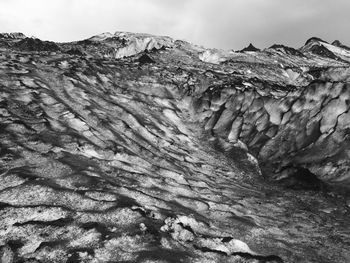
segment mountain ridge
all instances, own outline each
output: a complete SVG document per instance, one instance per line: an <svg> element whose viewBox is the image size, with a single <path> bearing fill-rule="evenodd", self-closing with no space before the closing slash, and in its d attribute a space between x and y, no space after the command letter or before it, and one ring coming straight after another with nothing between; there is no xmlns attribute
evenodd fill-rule
<svg viewBox="0 0 350 263"><path fill-rule="evenodd" d="M101 41L105 40L109 38L118 37L126 37L126 38L134 36L143 37L141 38L150 37L154 37L172 39L172 41L183 41L189 44L193 44L187 41L177 39L167 36L154 35L149 33L136 33L125 31L116 31L115 33L107 32L102 33L85 39L86 40ZM20 32L12 32L8 33L2 32L4 33L0 33L0 38L6 38L19 39L26 38L41 39L34 36L29 37L24 34ZM319 37L311 37L305 42L304 46L312 42L321 42L329 44L331 42L328 42ZM346 49L350 47L342 43L338 40L334 40L331 45L333 45L345 48ZM80 42L78 41L67 41L65 42L56 42L62 44ZM272 46L276 45L280 45L288 47L287 45L274 43ZM298 47L290 47L296 49L301 49L302 47L296 48ZM254 46L251 42L247 47L250 46ZM205 48L208 49L216 49L214 48ZM228 52L231 49L227 49Z"/></svg>

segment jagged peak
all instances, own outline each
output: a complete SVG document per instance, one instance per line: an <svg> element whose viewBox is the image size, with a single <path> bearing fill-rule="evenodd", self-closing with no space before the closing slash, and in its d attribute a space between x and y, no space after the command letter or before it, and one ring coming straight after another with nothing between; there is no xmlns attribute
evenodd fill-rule
<svg viewBox="0 0 350 263"><path fill-rule="evenodd" d="M343 44L338 40L334 40L332 43L332 45L336 46L340 46Z"/></svg>
<svg viewBox="0 0 350 263"><path fill-rule="evenodd" d="M260 51L260 49L255 47L251 42L249 45L241 50L240 51L240 52L251 51L255 51L253 52Z"/></svg>

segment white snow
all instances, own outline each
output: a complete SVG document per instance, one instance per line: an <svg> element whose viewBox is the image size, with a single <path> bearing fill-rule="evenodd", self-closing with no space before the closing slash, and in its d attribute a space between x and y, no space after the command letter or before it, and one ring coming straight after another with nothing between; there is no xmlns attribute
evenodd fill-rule
<svg viewBox="0 0 350 263"><path fill-rule="evenodd" d="M214 50L207 50L199 54L199 59L204 62L208 63L217 64L226 60L218 51Z"/></svg>
<svg viewBox="0 0 350 263"><path fill-rule="evenodd" d="M322 42L321 44L329 50L333 52L334 54L347 57L350 58L350 51L344 49L330 44L324 43Z"/></svg>
<svg viewBox="0 0 350 263"><path fill-rule="evenodd" d="M145 34L124 32L117 32L113 34L108 32L91 37L90 40L95 41L101 41L105 40L109 38L115 37L126 40L126 46L121 48L120 47L116 48L115 58L121 58L131 56L137 54L146 50L159 49L163 47L173 47L175 41L169 37L163 36L154 36L149 34Z"/></svg>
<svg viewBox="0 0 350 263"><path fill-rule="evenodd" d="M118 32L114 35L127 40L127 46L123 47L116 50L115 58L119 58L131 56L137 54L146 50L159 49L163 47L169 48L173 47L174 41L169 37L155 36L144 34L134 34L122 32Z"/></svg>
<svg viewBox="0 0 350 263"><path fill-rule="evenodd" d="M95 41L102 41L108 38L113 37L113 34L109 32L105 32L107 33L104 33L91 37L90 40Z"/></svg>
<svg viewBox="0 0 350 263"><path fill-rule="evenodd" d="M293 81L295 81L300 75L299 73L294 71L291 69L286 69L285 72L287 77L291 79Z"/></svg>

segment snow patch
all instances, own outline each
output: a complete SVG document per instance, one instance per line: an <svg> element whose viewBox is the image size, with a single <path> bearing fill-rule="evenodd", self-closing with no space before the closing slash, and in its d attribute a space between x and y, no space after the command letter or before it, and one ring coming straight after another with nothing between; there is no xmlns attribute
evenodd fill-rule
<svg viewBox="0 0 350 263"><path fill-rule="evenodd" d="M337 55L348 57L350 60L350 51L344 49L339 47L337 47L333 45L325 43L320 43L329 50Z"/></svg>
<svg viewBox="0 0 350 263"><path fill-rule="evenodd" d="M105 32L107 33L104 33L91 37L90 40L95 41L102 41L108 38L114 37L113 36L113 34L109 32Z"/></svg>
<svg viewBox="0 0 350 263"><path fill-rule="evenodd" d="M294 71L291 69L286 69L285 72L287 77L291 79L293 81L295 81L300 75L299 73Z"/></svg>
<svg viewBox="0 0 350 263"><path fill-rule="evenodd" d="M119 33L118 32L114 35L127 41L127 46L123 47L116 50L115 58L120 58L132 56L144 51L150 51L154 49L158 50L162 48L170 48L174 46L174 41L169 37L154 36L145 34L131 34L123 32Z"/></svg>
<svg viewBox="0 0 350 263"><path fill-rule="evenodd" d="M218 51L214 50L207 50L200 54L199 55L199 59L204 62L209 63L215 64L219 64L222 62L226 61L226 59Z"/></svg>

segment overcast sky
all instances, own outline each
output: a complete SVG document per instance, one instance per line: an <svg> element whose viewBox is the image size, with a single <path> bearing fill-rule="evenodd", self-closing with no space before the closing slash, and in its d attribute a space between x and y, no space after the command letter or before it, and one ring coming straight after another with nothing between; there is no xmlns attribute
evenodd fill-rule
<svg viewBox="0 0 350 263"><path fill-rule="evenodd" d="M43 39L63 42L83 39L104 32L126 31L150 33L160 35L167 35L177 39L183 39L203 46L227 49L240 49L246 46L251 42L258 47L263 48L276 43L286 44L295 47L300 47L310 36L318 36L327 41L338 39L345 44L350 45L350 0L0 0L0 32L22 32L29 36L35 36Z"/></svg>

